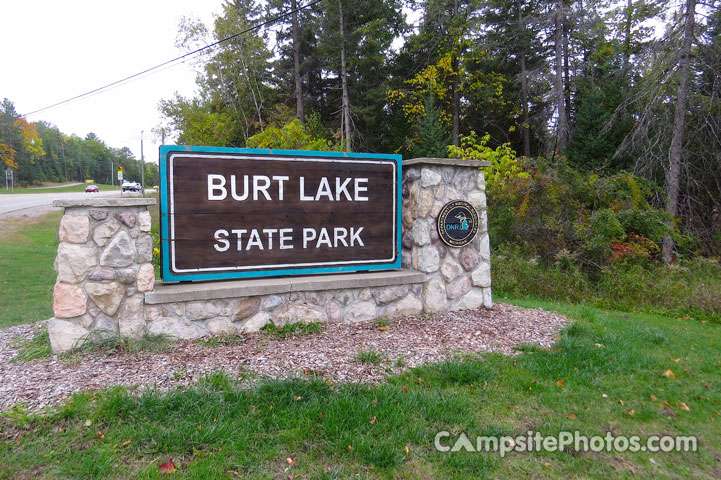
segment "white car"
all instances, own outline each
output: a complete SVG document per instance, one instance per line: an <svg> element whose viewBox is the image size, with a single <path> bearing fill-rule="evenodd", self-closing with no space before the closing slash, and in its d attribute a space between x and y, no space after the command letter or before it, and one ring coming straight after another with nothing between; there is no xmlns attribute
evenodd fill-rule
<svg viewBox="0 0 721 480"><path fill-rule="evenodd" d="M137 192L141 191L141 187L140 183L132 181L124 180L121 186L121 191L124 192L128 191Z"/></svg>

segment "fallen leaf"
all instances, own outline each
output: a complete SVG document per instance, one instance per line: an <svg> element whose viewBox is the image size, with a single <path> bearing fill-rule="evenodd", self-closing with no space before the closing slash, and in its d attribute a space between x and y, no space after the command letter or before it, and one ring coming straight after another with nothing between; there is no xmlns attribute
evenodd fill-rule
<svg viewBox="0 0 721 480"><path fill-rule="evenodd" d="M131 444L132 442L129 440L125 440L127 441L122 442L121 446L125 447Z"/></svg>
<svg viewBox="0 0 721 480"><path fill-rule="evenodd" d="M350 445L349 446L348 444L347 449L349 452L352 450L352 446Z"/></svg>
<svg viewBox="0 0 721 480"><path fill-rule="evenodd" d="M104 441L105 437L103 433L99 431L98 433L97 431L97 438Z"/></svg>
<svg viewBox="0 0 721 480"><path fill-rule="evenodd" d="M631 409L627 410L627 413L632 416L634 416L636 412L635 411L634 409Z"/></svg>
<svg viewBox="0 0 721 480"><path fill-rule="evenodd" d="M602 398L608 398L608 395L604 393L603 395L602 393Z"/></svg>
<svg viewBox="0 0 721 480"><path fill-rule="evenodd" d="M603 344L599 343L595 343L594 346L598 348L605 348L605 346Z"/></svg>
<svg viewBox="0 0 721 480"><path fill-rule="evenodd" d="M575 414L571 413L572 414L567 415L567 418L571 420L576 420L577 416Z"/></svg>
<svg viewBox="0 0 721 480"><path fill-rule="evenodd" d="M170 458L168 462L161 464L159 468L161 473L165 474L169 474L173 473L177 471L177 467L175 465L172 458Z"/></svg>
<svg viewBox="0 0 721 480"><path fill-rule="evenodd" d="M655 395L651 394L650 396L650 400L653 402L656 402L658 399Z"/></svg>
<svg viewBox="0 0 721 480"><path fill-rule="evenodd" d="M292 457L288 457L287 456L286 461L291 467L294 466L295 462L295 461Z"/></svg>
<svg viewBox="0 0 721 480"><path fill-rule="evenodd" d="M409 455L410 451L410 449L408 445L405 445L405 454L408 455Z"/></svg>
<svg viewBox="0 0 721 480"><path fill-rule="evenodd" d="M543 466L544 465L546 467L550 467L552 464L549 462L544 462Z"/></svg>
<svg viewBox="0 0 721 480"><path fill-rule="evenodd" d="M663 401L665 402L661 402L662 407L663 406L669 407L672 405L667 401Z"/></svg>
<svg viewBox="0 0 721 480"><path fill-rule="evenodd" d="M293 396L293 400L296 401L298 401L302 399L304 397L300 396Z"/></svg>
<svg viewBox="0 0 721 480"><path fill-rule="evenodd" d="M311 374L311 370L309 369L304 369L304 375L309 376Z"/></svg>
<svg viewBox="0 0 721 480"><path fill-rule="evenodd" d="M84 426L87 427L91 426L92 424L92 420L88 419L84 422Z"/></svg>
<svg viewBox="0 0 721 480"><path fill-rule="evenodd" d="M690 411L690 408L683 402L679 402L678 404L681 409L686 411Z"/></svg>
<svg viewBox="0 0 721 480"><path fill-rule="evenodd" d="M404 393L408 392L408 388L405 386L402 387L402 392L404 392Z"/></svg>
<svg viewBox="0 0 721 480"><path fill-rule="evenodd" d="M514 367L517 366L517 360L514 359L512 363L512 364Z"/></svg>
<svg viewBox="0 0 721 480"><path fill-rule="evenodd" d="M325 414L326 413L322 412L319 414L319 418L325 418Z"/></svg>
<svg viewBox="0 0 721 480"><path fill-rule="evenodd" d="M675 379L676 377L676 376L672 370L668 369L667 370L663 372L662 376L663 376L670 379Z"/></svg>
<svg viewBox="0 0 721 480"><path fill-rule="evenodd" d="M619 404L622 406L624 405L624 403L622 399L618 399Z"/></svg>
<svg viewBox="0 0 721 480"><path fill-rule="evenodd" d="M369 423L371 424L375 424L376 420L376 416L374 416L370 421Z"/></svg>
<svg viewBox="0 0 721 480"><path fill-rule="evenodd" d="M272 404L269 406L269 410L273 410L274 406Z"/></svg>
<svg viewBox="0 0 721 480"><path fill-rule="evenodd" d="M423 384L423 379L420 377L418 377L417 381L419 384Z"/></svg>
<svg viewBox="0 0 721 480"><path fill-rule="evenodd" d="M565 383L563 380L557 380L556 385L557 383L557 386L561 388L564 387Z"/></svg>
<svg viewBox="0 0 721 480"><path fill-rule="evenodd" d="M388 330L387 327L383 326L381 327L379 327L378 330L381 331L386 331Z"/></svg>
<svg viewBox="0 0 721 480"><path fill-rule="evenodd" d="M674 362L678 364L679 362L680 364L681 358L677 358L673 360Z"/></svg>

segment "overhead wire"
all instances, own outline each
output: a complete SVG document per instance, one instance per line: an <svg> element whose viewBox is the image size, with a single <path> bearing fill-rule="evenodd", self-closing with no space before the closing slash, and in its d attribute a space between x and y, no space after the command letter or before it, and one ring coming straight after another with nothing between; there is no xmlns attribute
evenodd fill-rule
<svg viewBox="0 0 721 480"><path fill-rule="evenodd" d="M287 11L272 18L249 27L241 31L212 43L177 57L131 75L104 85L45 107L20 115L23 118L58 107L81 99L87 97L98 94L131 81L147 75L153 73L164 67L168 68L180 61L185 61L201 53L215 48L238 37L272 24L293 14L317 4L325 0L314 0L307 4Z"/></svg>

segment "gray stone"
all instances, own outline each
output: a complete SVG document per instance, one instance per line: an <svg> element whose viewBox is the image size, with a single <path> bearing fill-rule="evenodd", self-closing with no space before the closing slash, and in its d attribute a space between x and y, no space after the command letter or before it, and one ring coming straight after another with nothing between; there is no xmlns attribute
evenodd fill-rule
<svg viewBox="0 0 721 480"><path fill-rule="evenodd" d="M438 167L443 180L445 183L450 184L453 182L455 176L459 173L460 169L455 168L452 166L446 165L442 165Z"/></svg>
<svg viewBox="0 0 721 480"><path fill-rule="evenodd" d="M146 324L144 316L144 307L142 298L134 297L126 299L119 311L118 318L119 331L121 336L133 338L141 338L146 332Z"/></svg>
<svg viewBox="0 0 721 480"><path fill-rule="evenodd" d="M134 228L129 230L128 231L129 236L134 240L138 238L140 234L139 230Z"/></svg>
<svg viewBox="0 0 721 480"><path fill-rule="evenodd" d="M468 247L463 247L459 255L459 260L461 264L466 271L473 271L480 263L481 259L478 253L474 248Z"/></svg>
<svg viewBox="0 0 721 480"><path fill-rule="evenodd" d="M437 218L440 212L444 205L444 202L439 201L435 201L432 207L430 212L432 217Z"/></svg>
<svg viewBox="0 0 721 480"><path fill-rule="evenodd" d="M317 307L304 304L294 303L288 303L276 309L272 312L271 318L275 325L280 326L288 324L300 322L306 323L327 322L327 317L325 311Z"/></svg>
<svg viewBox="0 0 721 480"><path fill-rule="evenodd" d="M477 185L477 177L476 179L477 171L470 169L465 169L457 172L453 180L453 185L457 188L462 191L469 191L475 189Z"/></svg>
<svg viewBox="0 0 721 480"><path fill-rule="evenodd" d="M347 322L354 322L371 320L376 318L376 306L374 302L368 301L356 301L347 306L344 313L343 320Z"/></svg>
<svg viewBox="0 0 721 480"><path fill-rule="evenodd" d="M217 317L212 319L211 319L206 323L206 327L212 335L231 335L236 333L237 329L235 325L231 321L224 317Z"/></svg>
<svg viewBox="0 0 721 480"><path fill-rule="evenodd" d="M153 241L150 235L146 234L142 234L138 236L135 242L137 251L136 260L137 263L148 263L152 262Z"/></svg>
<svg viewBox="0 0 721 480"><path fill-rule="evenodd" d="M125 284L129 284L135 281L136 277L136 271L130 267L126 269L121 269L115 270L116 277L118 281Z"/></svg>
<svg viewBox="0 0 721 480"><path fill-rule="evenodd" d="M440 174L434 171L429 168L422 168L421 173L420 185L424 188L432 186L437 185L441 182L442 178Z"/></svg>
<svg viewBox="0 0 721 480"><path fill-rule="evenodd" d="M277 295L271 295L264 298L262 302L262 308L265 310L271 310L282 304L284 300L281 296Z"/></svg>
<svg viewBox="0 0 721 480"><path fill-rule="evenodd" d="M88 333L88 330L72 322L55 318L51 318L48 322L48 333L53 353L60 353L69 351L73 348L80 345Z"/></svg>
<svg viewBox="0 0 721 480"><path fill-rule="evenodd" d="M334 301L329 301L326 306L326 312L328 319L328 323L338 323L342 321L342 311L340 305Z"/></svg>
<svg viewBox="0 0 721 480"><path fill-rule="evenodd" d="M334 298L339 301L341 305L346 305L353 301L354 297L353 292L352 290L342 290L335 293Z"/></svg>
<svg viewBox="0 0 721 480"><path fill-rule="evenodd" d="M482 289L478 288L473 288L461 298L461 304L463 309L474 309L478 308L482 305L484 301L484 297Z"/></svg>
<svg viewBox="0 0 721 480"><path fill-rule="evenodd" d="M425 312L439 312L446 311L448 307L447 299L444 282L438 277L434 277L427 281L424 285L422 297L423 301L423 307Z"/></svg>
<svg viewBox="0 0 721 480"><path fill-rule="evenodd" d="M164 316L169 316L163 314L163 308L158 305L152 305L145 308L145 317L147 322L151 322L157 320L158 320Z"/></svg>
<svg viewBox="0 0 721 480"><path fill-rule="evenodd" d="M480 171L479 171L476 178L477 182L477 187L479 191L485 192L486 191L485 184L485 179L484 172Z"/></svg>
<svg viewBox="0 0 721 480"><path fill-rule="evenodd" d="M449 255L444 258L440 268L441 274L446 282L450 282L457 278L463 272L463 268L456 261L452 256Z"/></svg>
<svg viewBox="0 0 721 480"><path fill-rule="evenodd" d="M183 317L185 314L185 303L167 303L162 305L162 316L174 316Z"/></svg>
<svg viewBox="0 0 721 480"><path fill-rule="evenodd" d="M94 332L100 331L104 331L112 333L113 335L117 333L117 329L114 323L112 318L106 315L100 314L94 320L90 326L90 330Z"/></svg>
<svg viewBox="0 0 721 480"><path fill-rule="evenodd" d="M433 245L427 245L418 249L418 259L417 270L428 273L437 271L440 266L440 258L438 250Z"/></svg>
<svg viewBox="0 0 721 480"><path fill-rule="evenodd" d="M439 235L437 225L437 223L435 219L433 219L430 225L430 238L432 243L436 243L439 239Z"/></svg>
<svg viewBox="0 0 721 480"><path fill-rule="evenodd" d="M125 288L119 283L115 282L105 283L89 282L85 284L85 290L90 298L100 309L104 313L111 316L115 314L121 302L125 295Z"/></svg>
<svg viewBox="0 0 721 480"><path fill-rule="evenodd" d="M133 264L135 257L135 252L133 248L132 242L126 231L119 231L113 238L103 252L100 258L100 264L103 266L114 267L116 268L129 266Z"/></svg>
<svg viewBox="0 0 721 480"><path fill-rule="evenodd" d="M406 285L404 286L395 286L385 287L377 289L373 292L373 297L377 304L384 305L392 302L402 298L407 295L410 287Z"/></svg>
<svg viewBox="0 0 721 480"><path fill-rule="evenodd" d="M409 269L413 268L412 261L411 252L406 250L405 249L402 253L401 264L403 269Z"/></svg>
<svg viewBox="0 0 721 480"><path fill-rule="evenodd" d="M411 234L416 245L422 246L430 243L430 232L428 223L424 220L420 219L416 219L411 230Z"/></svg>
<svg viewBox="0 0 721 480"><path fill-rule="evenodd" d="M326 304L327 300L327 294L324 292L314 291L310 291L306 293L305 297L308 303L318 306L322 306Z"/></svg>
<svg viewBox="0 0 721 480"><path fill-rule="evenodd" d="M78 317L67 319L66 320L70 321L87 329L90 327L94 320L94 318L91 314L86 312L84 315Z"/></svg>
<svg viewBox="0 0 721 480"><path fill-rule="evenodd" d="M485 308L493 308L492 291L490 287L488 288L483 288L483 304Z"/></svg>
<svg viewBox="0 0 721 480"><path fill-rule="evenodd" d="M433 245L436 249L440 258L444 258L449 250L455 250L455 248L451 248L446 246L443 242L439 241L433 244Z"/></svg>
<svg viewBox="0 0 721 480"><path fill-rule="evenodd" d="M471 279L464 275L457 278L451 282L446 285L446 293L449 299L453 299L458 298L470 291L471 287Z"/></svg>
<svg viewBox="0 0 721 480"><path fill-rule="evenodd" d="M491 286L491 270L489 262L482 262L477 269L472 272L472 281L474 286L485 288Z"/></svg>
<svg viewBox="0 0 721 480"><path fill-rule="evenodd" d="M97 221L101 221L105 220L108 216L108 212L103 210L90 210L89 214L91 218L92 218Z"/></svg>
<svg viewBox="0 0 721 480"><path fill-rule="evenodd" d="M202 337L210 333L208 329L198 322L193 322L183 319L172 317L165 317L149 323L147 327L148 333L158 335L168 335L180 339L193 339Z"/></svg>
<svg viewBox="0 0 721 480"><path fill-rule="evenodd" d="M138 290L133 286L128 286L126 289L126 296L129 297L136 295L138 292Z"/></svg>
<svg viewBox="0 0 721 480"><path fill-rule="evenodd" d="M88 278L88 280L98 282L107 281L111 281L115 280L115 272L110 269L100 268L102 269L97 269L92 272Z"/></svg>
<svg viewBox="0 0 721 480"><path fill-rule="evenodd" d="M487 232L488 221L487 218L487 212L488 211L484 210L480 212L479 213L479 232L483 233Z"/></svg>
<svg viewBox="0 0 721 480"><path fill-rule="evenodd" d="M214 302L191 302L186 305L185 314L185 318L191 321L208 319L222 315L222 312Z"/></svg>
<svg viewBox="0 0 721 480"><path fill-rule="evenodd" d="M419 298L412 294L410 294L402 299L383 308L382 315L389 318L404 316L415 315L423 311L423 304Z"/></svg>
<svg viewBox="0 0 721 480"><path fill-rule="evenodd" d="M151 217L150 213L146 210L138 214L138 224L140 232L149 232L151 229Z"/></svg>
<svg viewBox="0 0 721 480"><path fill-rule="evenodd" d="M409 167L411 168L404 167L403 170L403 176L405 180L410 181L414 181L420 178L421 174L419 169L415 167Z"/></svg>
<svg viewBox="0 0 721 480"><path fill-rule="evenodd" d="M107 243L120 228L122 226L116 220L112 219L111 220L101 224L95 227L93 231L92 237L96 244L102 247L106 245Z"/></svg>
<svg viewBox="0 0 721 480"><path fill-rule="evenodd" d="M250 317L256 314L259 310L261 306L261 298L257 296L253 297L245 298L239 301L234 310L232 314L232 322L240 321Z"/></svg>
<svg viewBox="0 0 721 480"><path fill-rule="evenodd" d="M447 186L445 192L445 198L440 201L444 204L453 201L466 199L460 192L453 187Z"/></svg>
<svg viewBox="0 0 721 480"><path fill-rule="evenodd" d="M118 220L123 224L129 228L133 228L136 223L136 215L129 211L122 211L114 213L114 217Z"/></svg>
<svg viewBox="0 0 721 480"><path fill-rule="evenodd" d="M66 243L60 243L57 250L57 255L55 264L58 275L57 280L61 282L74 283L79 283L98 265L96 247L78 245L74 245Z"/></svg>
<svg viewBox="0 0 721 480"><path fill-rule="evenodd" d="M410 250L413 246L413 237L410 231L407 230L403 232L402 239L402 247Z"/></svg>
<svg viewBox="0 0 721 480"><path fill-rule="evenodd" d="M255 315L244 321L241 325L239 329L242 333L253 333L258 331L262 329L270 320L270 314L266 312L260 312Z"/></svg>
<svg viewBox="0 0 721 480"><path fill-rule="evenodd" d="M403 208L402 215L402 222L403 228L408 229L412 228L415 219L411 210L411 208Z"/></svg>
<svg viewBox="0 0 721 480"><path fill-rule="evenodd" d="M80 244L87 242L90 229L90 225L89 218L84 215L65 215L61 218L59 232L59 241Z"/></svg>
<svg viewBox="0 0 721 480"><path fill-rule="evenodd" d="M420 191L418 203L417 213L418 217L424 218L428 216L430 212L434 200L433 193L430 189L424 189Z"/></svg>
<svg viewBox="0 0 721 480"><path fill-rule="evenodd" d="M467 195L468 202L477 210L483 210L487 208L486 201L486 195L482 192L474 192Z"/></svg>
<svg viewBox="0 0 721 480"><path fill-rule="evenodd" d="M365 288L358 291L357 292L357 296L356 298L363 300L369 300L373 297L371 293L370 288Z"/></svg>
<svg viewBox="0 0 721 480"><path fill-rule="evenodd" d="M489 262L490 260L490 252L489 237L487 233L480 235L479 253L481 257L484 261Z"/></svg>

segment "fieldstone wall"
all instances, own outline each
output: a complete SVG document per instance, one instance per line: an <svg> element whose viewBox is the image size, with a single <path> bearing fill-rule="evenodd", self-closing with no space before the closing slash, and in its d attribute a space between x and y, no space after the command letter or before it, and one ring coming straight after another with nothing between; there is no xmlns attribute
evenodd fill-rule
<svg viewBox="0 0 721 480"><path fill-rule="evenodd" d="M92 199L77 201L55 201L54 206L66 208L59 227L59 243L55 266L57 280L54 289L54 317L49 320L48 328L52 349L57 352L70 350L78 340L86 337L91 330L101 335L142 336L146 331L144 313L144 293L153 290L155 278L152 260L153 241L150 236L151 218L146 206L155 204L155 199L132 198L128 199Z"/></svg>
<svg viewBox="0 0 721 480"><path fill-rule="evenodd" d="M155 286L152 258L151 218L147 207L156 203L155 199L133 198L57 201L53 205L66 208L60 223L58 252L55 265L57 280L54 290L54 317L49 320L48 329L53 352L68 351L91 334L138 338L146 334L165 334L184 339L213 335L255 332L270 322L278 326L296 322L351 322L443 311L492 307L489 246L483 162L447 159L414 159L404 162L402 193L402 259L404 270L353 274L259 279ZM478 210L480 224L477 236L471 244L462 248L447 247L439 238L435 220L443 205L454 200L466 200Z"/></svg>
<svg viewBox="0 0 721 480"><path fill-rule="evenodd" d="M492 306L489 236L488 238L485 186L485 179L480 167L487 166L487 162L449 159L415 159L404 162L402 193L403 197L402 219L403 223L403 268L411 268L427 274L422 293L423 308L425 312L451 311L477 308L482 305L488 308ZM478 234L471 244L461 248L449 247L440 240L435 219L444 205L453 200L466 200L477 209L480 224Z"/></svg>
<svg viewBox="0 0 721 480"><path fill-rule="evenodd" d="M222 298L209 300L147 304L145 308L148 332L154 334L166 334L185 339L214 335L256 332L271 322L279 327L290 323L303 322L335 323L365 321L383 317L389 318L417 314L422 311L423 305L421 300L423 275L415 284L385 286L369 288L350 288L334 290L315 290L263 295L257 295L238 298Z"/></svg>

